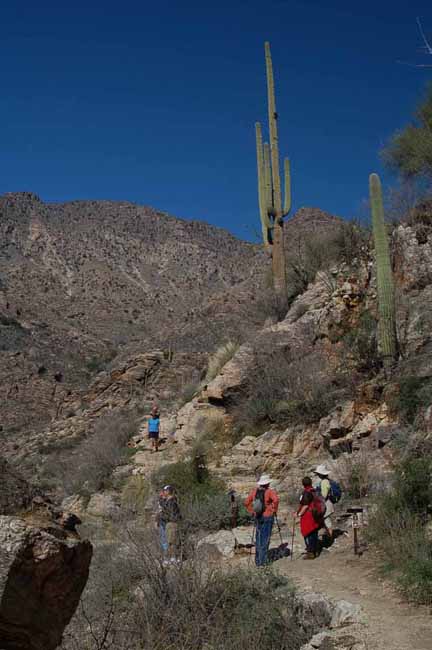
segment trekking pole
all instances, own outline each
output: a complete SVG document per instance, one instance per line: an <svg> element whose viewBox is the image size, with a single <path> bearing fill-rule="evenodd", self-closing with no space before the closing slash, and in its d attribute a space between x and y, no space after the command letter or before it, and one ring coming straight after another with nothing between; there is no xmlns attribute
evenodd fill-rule
<svg viewBox="0 0 432 650"><path fill-rule="evenodd" d="M254 518L254 523L251 538L251 543L248 562L249 564L251 559L252 554L252 550L254 545L254 540L256 533L256 521Z"/></svg>
<svg viewBox="0 0 432 650"><path fill-rule="evenodd" d="M294 542L295 532L296 520L294 517L293 524L292 534L291 545L291 561L293 558L293 554Z"/></svg>

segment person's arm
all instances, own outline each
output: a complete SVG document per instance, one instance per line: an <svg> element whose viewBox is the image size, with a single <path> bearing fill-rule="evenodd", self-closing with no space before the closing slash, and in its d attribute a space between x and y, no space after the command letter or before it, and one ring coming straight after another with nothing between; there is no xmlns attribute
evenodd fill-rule
<svg viewBox="0 0 432 650"><path fill-rule="evenodd" d="M271 494L272 514L276 515L278 510L279 502L280 500L278 494L274 491L272 491Z"/></svg>
<svg viewBox="0 0 432 650"><path fill-rule="evenodd" d="M300 518L305 514L308 509L309 506L307 505L305 505L301 507L297 513L297 517Z"/></svg>

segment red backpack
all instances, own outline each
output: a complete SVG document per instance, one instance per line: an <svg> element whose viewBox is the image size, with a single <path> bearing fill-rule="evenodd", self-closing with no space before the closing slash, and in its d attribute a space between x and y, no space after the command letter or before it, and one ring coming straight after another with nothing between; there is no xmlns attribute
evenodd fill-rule
<svg viewBox="0 0 432 650"><path fill-rule="evenodd" d="M312 504L311 502L311 507L312 515L314 519L318 524L323 525L326 508L326 503L324 498L319 494L314 491L314 498Z"/></svg>

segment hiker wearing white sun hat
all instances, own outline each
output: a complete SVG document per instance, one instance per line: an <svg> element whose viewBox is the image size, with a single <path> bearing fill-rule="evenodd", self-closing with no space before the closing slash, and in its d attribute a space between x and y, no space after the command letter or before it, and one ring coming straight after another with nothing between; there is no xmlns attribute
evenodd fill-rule
<svg viewBox="0 0 432 650"><path fill-rule="evenodd" d="M329 479L330 471L324 464L319 464L314 471L314 473L318 478L318 482L314 487L319 494L324 498L326 505L324 520L324 526L328 535L331 540L333 539L333 526L331 517L335 510L334 505L330 498L331 492L331 483Z"/></svg>
<svg viewBox="0 0 432 650"><path fill-rule="evenodd" d="M255 562L257 566L262 566L268 563L268 550L273 526L274 518L277 513L279 502L279 497L276 492L269 487L272 480L269 475L263 473L257 482L257 487L251 491L244 503L248 511L255 517L256 533L256 545Z"/></svg>

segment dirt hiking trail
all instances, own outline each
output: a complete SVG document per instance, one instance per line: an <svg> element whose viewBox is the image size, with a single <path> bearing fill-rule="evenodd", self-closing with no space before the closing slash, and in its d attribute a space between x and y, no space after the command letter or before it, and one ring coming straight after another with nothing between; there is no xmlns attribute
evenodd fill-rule
<svg viewBox="0 0 432 650"><path fill-rule="evenodd" d="M329 551L323 551L320 557L315 560L305 561L295 552L293 560L287 558L278 561L272 566L281 574L291 578L301 590L319 592L336 600L345 600L361 606L366 624L362 626L362 639L369 650L432 650L432 616L426 607L418 607L404 603L390 584L379 577L376 560L373 551L367 551L362 557L356 557L352 551L352 538L341 537Z"/></svg>

